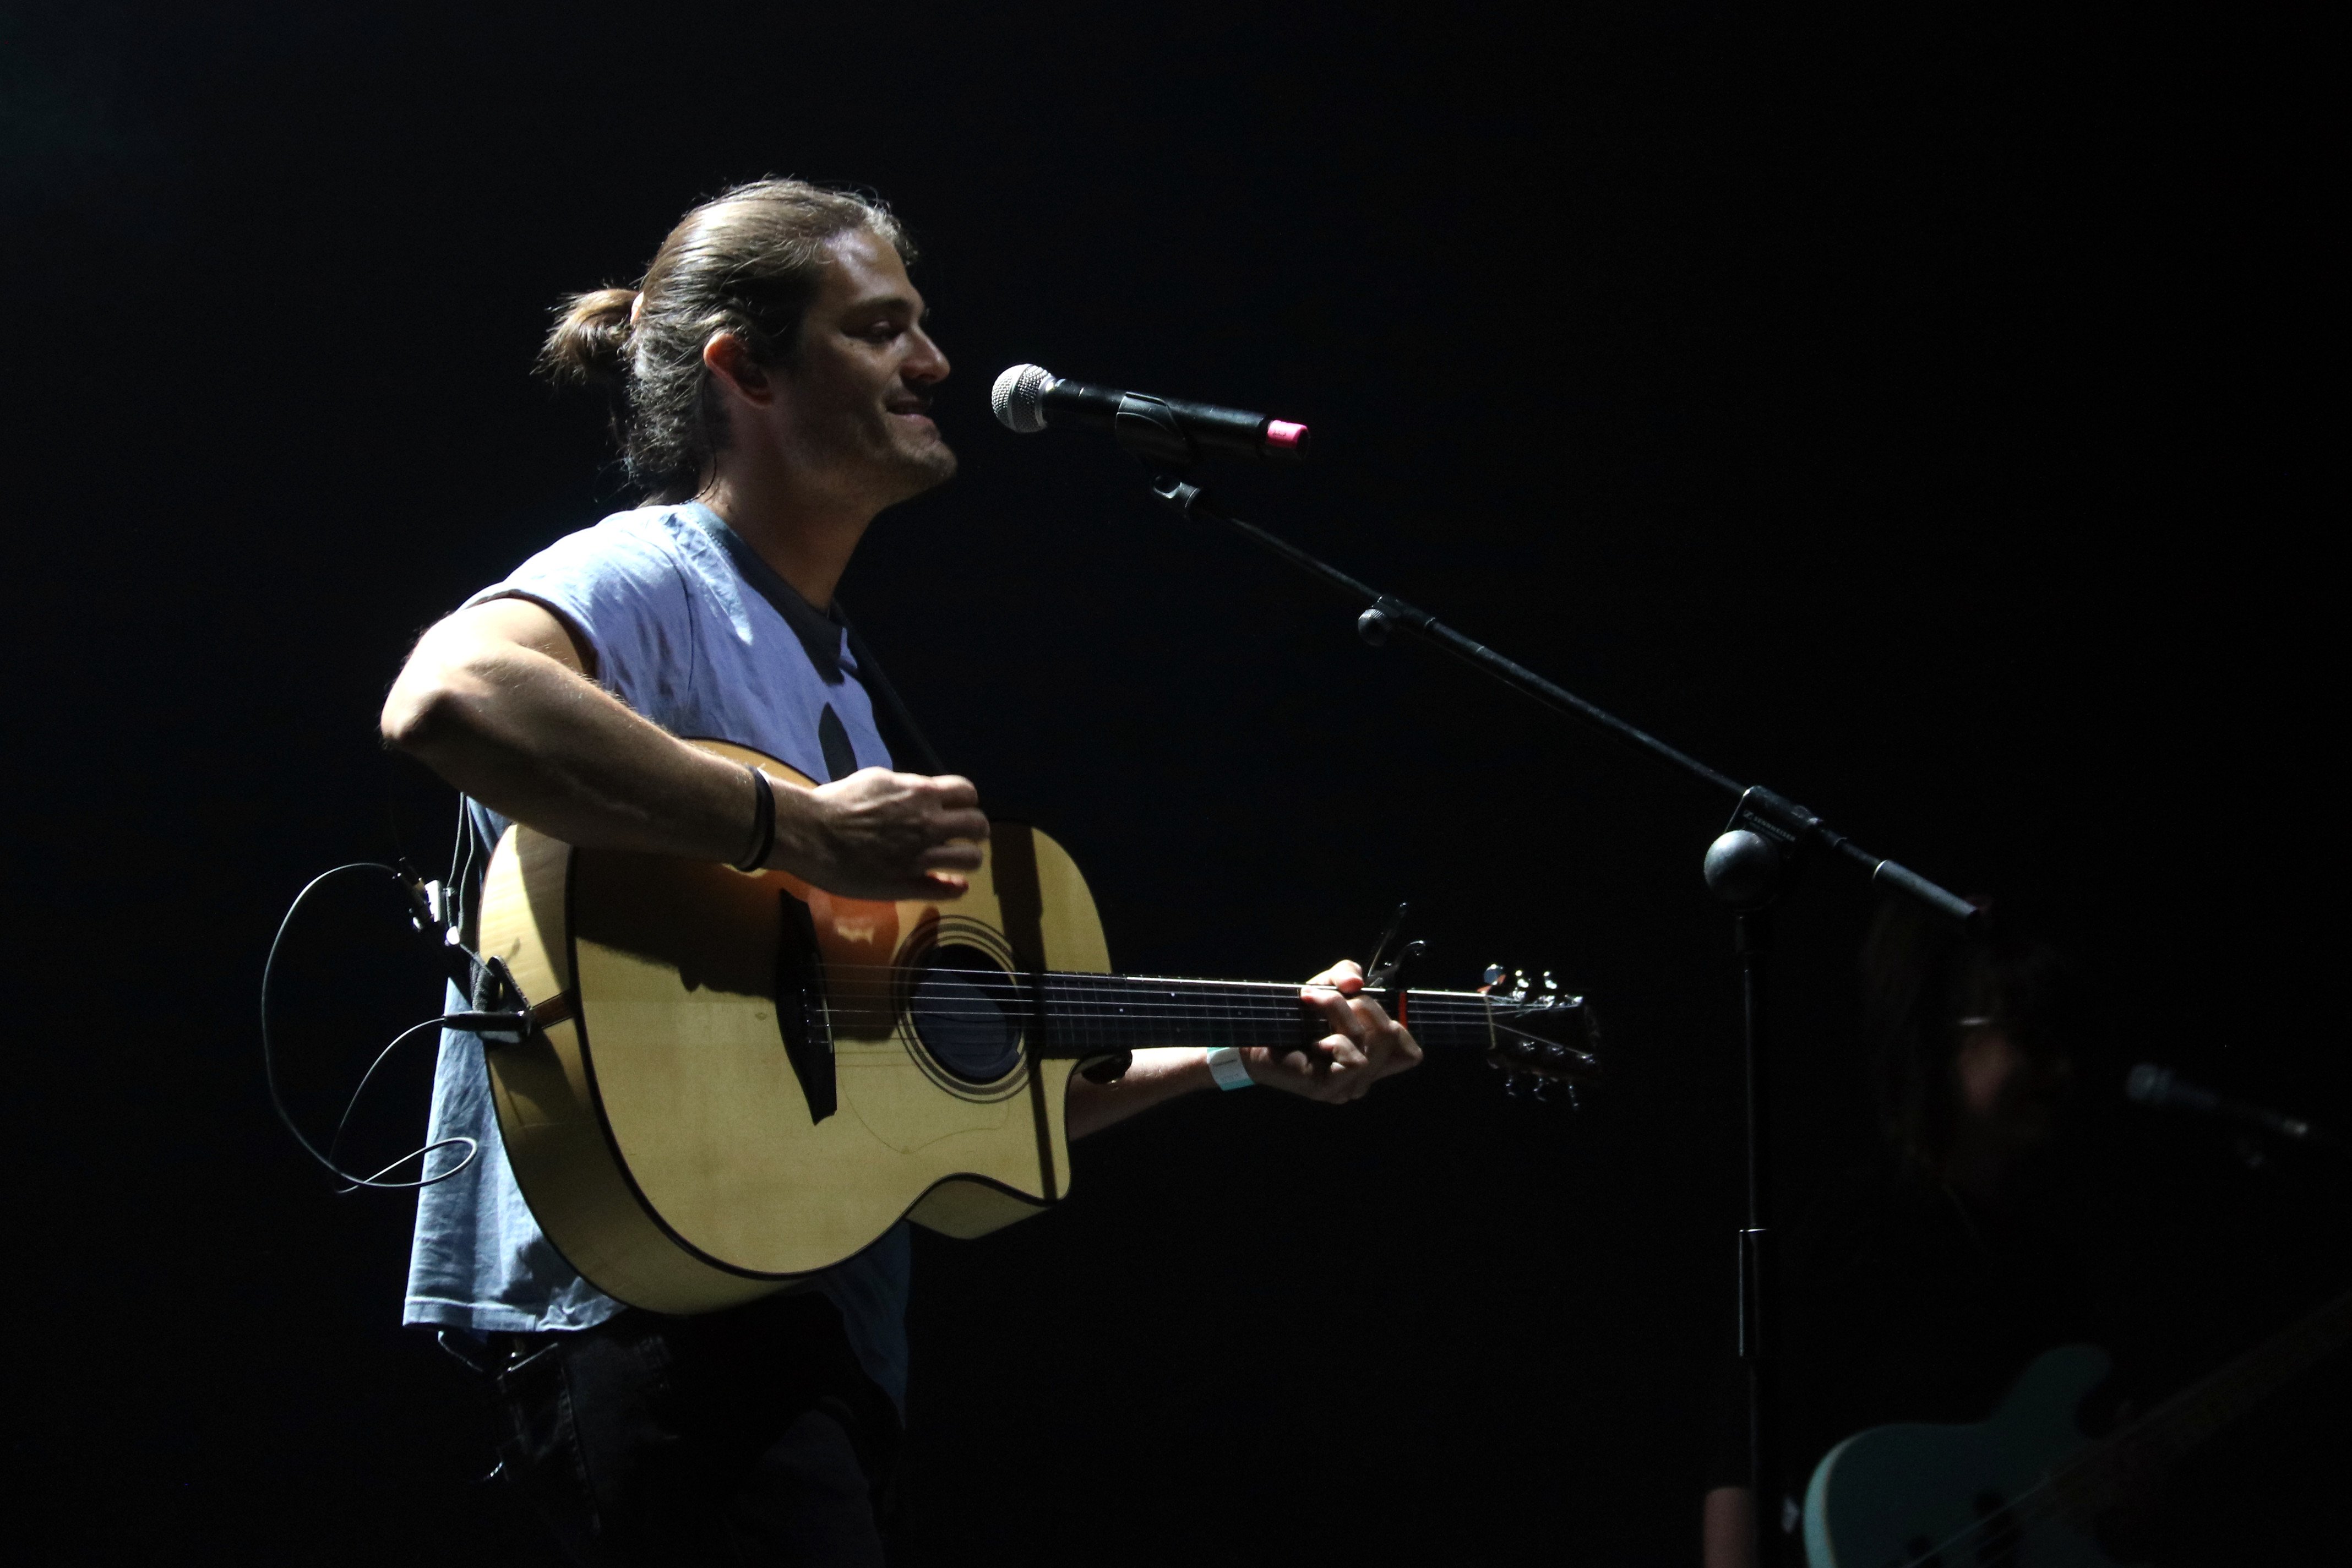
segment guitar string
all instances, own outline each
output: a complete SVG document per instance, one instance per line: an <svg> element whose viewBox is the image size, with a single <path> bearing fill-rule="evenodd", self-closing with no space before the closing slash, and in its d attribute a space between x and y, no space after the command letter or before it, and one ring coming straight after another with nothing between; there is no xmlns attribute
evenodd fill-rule
<svg viewBox="0 0 2352 1568"><path fill-rule="evenodd" d="M1113 1021L1271 1023L1303 1022L1313 1016L1295 996L1249 997L1197 1000L1166 993L1124 991L1111 994L1073 994L1077 986L1048 985L1048 1004L1055 1019L1080 1022ZM1495 1023L1507 1028L1514 1014L1545 1009L1517 1009L1507 1002L1470 994L1409 993L1411 1013L1423 1021L1440 1025ZM955 1018L999 1017L1022 1007L1017 995L1001 1005L993 1001L939 1000L924 1009L930 1016ZM830 993L835 1007L897 1000L897 990L877 984L865 987L835 985ZM958 972L975 975L998 972Z"/></svg>
<svg viewBox="0 0 2352 1568"><path fill-rule="evenodd" d="M1268 1020L1307 1016L1297 987L1287 983L1162 980L1157 978L1094 975L1080 972L1049 972L1045 978L1048 1004L1057 1016L1182 1016ZM837 1005L897 996L896 977L908 974L972 980L976 990L994 985L1013 990L1010 1005L1022 1007L1025 979L1003 971L864 965L841 975L826 990ZM1433 1013L1465 1020L1549 1009L1480 993L1408 989L1409 1008L1427 1017ZM951 1002L930 1009L936 1015L982 1016L1001 1013L1000 1005ZM1197 986L1226 993L1187 994L1156 989L1164 985Z"/></svg>
<svg viewBox="0 0 2352 1568"><path fill-rule="evenodd" d="M1181 1022L1255 1024L1303 1023L1312 1016L1293 988L1281 983L1231 983L1237 986L1263 984L1276 994L1192 997L1104 980L1066 979L1057 973L1047 980L1048 1004L1054 1019L1073 1022ZM1508 1000L1470 993L1408 991L1410 1016L1438 1025L1493 1023L1507 1029L1516 1016L1566 1008L1526 1008ZM867 978L877 971L869 969L854 980L839 982L828 989L828 1000L835 1009L897 1002L898 988ZM1017 992L1003 1002L940 999L924 1009L931 1017L998 1018L1025 1010L1025 1001ZM950 971L907 967L895 973L968 977L1014 987L1016 983L1003 971Z"/></svg>
<svg viewBox="0 0 2352 1568"><path fill-rule="evenodd" d="M1136 1001L1087 1003L1063 999L1051 1003L1049 1023L1066 1026L1151 1025L1218 1025L1277 1027L1305 1026L1318 1016L1299 1006L1279 1009L1258 1007L1222 1008ZM1513 1033L1524 1033L1511 1017L1495 1017L1485 1008L1415 1007L1405 1026L1494 1028ZM1022 1019L1025 1011L1014 1001L1002 1006L988 1002L937 1001L921 1006L923 1016L945 1021ZM836 995L827 999L833 1012L858 1010L900 1012L895 998L880 995L860 998Z"/></svg>
<svg viewBox="0 0 2352 1568"><path fill-rule="evenodd" d="M2045 1500L2040 1494L2064 1484L2071 1463L2063 1463L2014 1499L2008 1500L1928 1548L1923 1554L1906 1560L1900 1568L1925 1568L1938 1562L1942 1555L1970 1542L1972 1537L1990 1535L2001 1530L2012 1530L2021 1533L2024 1529L2058 1512L2063 1500Z"/></svg>
<svg viewBox="0 0 2352 1568"><path fill-rule="evenodd" d="M1082 972L1047 972L1050 1017L1068 1038L1115 1045L1115 1035L1141 1030L1196 1031L1210 1037L1245 1031L1286 1044L1297 1042L1312 1018L1290 983L1208 981L1098 975ZM1431 1036L1423 1043L1444 1049L1496 1043L1498 1036L1549 1045L1566 1042L1538 1041L1513 1025L1512 1015L1520 1008L1508 998L1472 992L1410 991L1410 1024ZM858 965L832 988L830 1003L836 1009L866 1006L898 1011L898 992L880 977L914 974L965 977L1013 986L1014 978L1001 970L950 970L929 966ZM925 1007L932 1020L999 1022L1025 1007L1016 995L1002 1005L992 1001L942 1001ZM1581 1065L1597 1064L1597 1058L1582 1047L1568 1045ZM1195 996L1158 989L1169 985L1201 988ZM1471 1040L1438 1038L1438 1034L1471 1030Z"/></svg>
<svg viewBox="0 0 2352 1568"><path fill-rule="evenodd" d="M1261 982L1111 974L1080 971L1045 971L1043 977L1050 984L1136 987L1183 987L1197 991L1293 997L1302 989L1336 990L1335 986L1286 982ZM1034 978L1032 973L992 968L957 968L923 964L828 965L829 972L852 984L871 977L896 977L908 974L970 977L1003 984L1024 984ZM1408 986L1405 993L1412 997L1450 998L1506 1005L1509 994Z"/></svg>
<svg viewBox="0 0 2352 1568"><path fill-rule="evenodd" d="M1046 983L1133 987L1173 986L1229 993L1262 993L1291 996L1308 986L1303 983L1100 973L1093 971L1047 971L1043 973ZM1000 968L950 968L938 964L828 964L829 971L853 982L866 977L912 974L974 977L1003 984L1025 983L1034 977L1031 972L1013 972ZM1414 999L1453 999L1501 1005L1524 1005L1532 998L1520 998L1515 1005L1512 994L1406 986L1406 994ZM1560 1002L1574 1000L1573 994L1553 994ZM1317 985L1313 989L1336 990L1330 985Z"/></svg>
<svg viewBox="0 0 2352 1568"><path fill-rule="evenodd" d="M1309 987L1304 983L1103 973L1099 972L1047 970L1043 973L1046 982L1126 986L1171 986L1239 993L1292 994ZM897 975L908 973L983 977L1007 983L1029 980L1033 972L1015 972L999 968L950 968L939 964L829 964L830 972L851 977ZM1512 994L1437 988L1406 987L1409 996L1447 997L1483 1002L1508 1003ZM1327 984L1311 988L1332 991L1337 988Z"/></svg>
<svg viewBox="0 0 2352 1568"><path fill-rule="evenodd" d="M1294 1038L1311 1018L1290 983L1201 980L1048 971L1045 977L1049 1010L1068 1035L1113 1044L1111 1026L1176 1030L1197 1025L1210 1037L1250 1027ZM1408 991L1411 1026L1418 1024L1440 1049L1494 1041L1498 1033L1518 1040L1530 1037L1512 1023L1514 1012L1544 1010L1481 992ZM1002 970L950 969L929 965L851 965L831 989L835 1005L897 1004L892 979L908 974L942 975L1017 988L1015 977ZM928 1016L940 1021L1002 1020L1005 1006L993 1001L940 1000L925 1007ZM1440 1033L1467 1028L1481 1037L1472 1042L1435 1038ZM1598 1061L1589 1051L1569 1045L1584 1065ZM1017 994L1007 1004L1022 1006Z"/></svg>
<svg viewBox="0 0 2352 1568"><path fill-rule="evenodd" d="M2032 1486L1930 1546L1925 1553L1906 1560L1900 1568L1927 1568L1945 1553L1967 1545L1975 1550L1982 1544L1971 1539L2006 1530L2019 1531L2064 1510L2083 1489L2074 1486L2080 1473L2095 1468L2107 1458L2113 1438L2089 1445L2084 1451L2059 1463ZM2082 1479L2095 1481L2096 1478L2083 1476Z"/></svg>
<svg viewBox="0 0 2352 1568"><path fill-rule="evenodd" d="M1208 1042L1274 1047L1307 1045L1328 1036L1307 1033L1312 1016L1297 1007L1282 1011L1253 1010L1245 1013L1194 1008L1139 1006L1131 1005L1086 1008L1055 1006L1052 1032L1066 1044L1134 1049L1136 1036L1157 1037L1152 1043L1173 1046ZM1423 1047L1449 1052L1507 1044L1561 1047L1571 1053L1572 1061L1524 1064L1529 1071L1567 1067L1598 1068L1599 1057L1582 1047L1534 1035L1505 1020L1489 1017L1483 1008L1438 1015L1418 1014L1409 1023ZM966 1021L1003 1025L1010 1010L985 1005L926 1008L927 1019L950 1023ZM1014 1010L1011 1021L1023 1021ZM890 1008L895 1025L898 1008Z"/></svg>
<svg viewBox="0 0 2352 1568"><path fill-rule="evenodd" d="M1116 1025L1136 1029L1193 1029L1211 1035L1249 1028L1297 1042L1312 1018L1294 983L1114 975L1047 970L1044 976L1051 1023L1060 1025L1066 1036L1083 1040L1090 1035L1108 1045ZM992 1000L935 1002L924 1009L928 1016L942 1021L1003 1021L1027 1009L1025 977L999 969L950 969L939 965L840 965L825 999L836 1010L887 1004L895 1015L903 976L962 979L1014 991L1003 1005ZM1569 1010L1559 1004L1529 1005L1507 994L1407 988L1409 1026L1436 1032L1468 1028L1478 1036L1474 1041L1430 1039L1423 1043L1444 1048L1493 1042L1497 1035L1520 1039L1530 1037L1512 1023L1515 1015ZM1580 1047L1567 1046L1586 1064L1598 1059Z"/></svg>
<svg viewBox="0 0 2352 1568"><path fill-rule="evenodd" d="M1297 986L1280 986L1265 994L1236 991L1223 994L1194 993L1163 989L1157 984L1057 974L1046 976L1045 990L1095 1002L1130 997L1139 1001L1167 1001L1182 1005L1295 1006L1303 1005ZM1001 988L1027 991L1033 983L1026 977L1016 977L1001 971L906 968L891 972L892 979L883 979L871 970L837 977L824 988L830 994L862 991L878 994L898 989L897 976L905 974L971 981L973 989ZM1460 1004L1505 1008L1518 1005L1507 998L1470 993L1409 990L1406 994L1413 1005ZM1377 993L1367 999L1381 1000Z"/></svg>
<svg viewBox="0 0 2352 1568"><path fill-rule="evenodd" d="M1244 1013L1174 1007L1128 1006L1055 1007L1048 1026L1184 1025L1245 1026L1265 1028L1301 1028L1321 1020L1302 1009L1280 1013L1253 1011ZM1511 1020L1491 1019L1482 1014L1443 1012L1415 1014L1404 1026L1444 1029L1492 1027L1515 1034L1528 1032ZM944 1021L1022 1020L1021 1010L981 1005L940 1005L921 1007L921 1017ZM857 1008L853 1003L837 999L831 1004L833 1012L886 1011L881 1007ZM894 1016L901 1008L887 1008Z"/></svg>
<svg viewBox="0 0 2352 1568"><path fill-rule="evenodd" d="M1304 1007L1297 993L1303 988L1287 983L1209 981L1097 975L1082 972L1048 972L1045 977L1049 1004L1058 1012L1071 1010L1195 1009L1207 1017L1245 1010L1268 1018ZM876 965L853 968L826 988L831 994L846 999L862 991L874 995L896 994L890 979L908 974L971 979L979 990L992 984L1020 991L1027 978L999 970L950 969L912 965ZM1427 1015L1433 1010L1478 1016L1564 1010L1574 998L1532 1004L1508 995L1407 988L1410 1007ZM1166 985L1202 988L1193 996L1155 989Z"/></svg>

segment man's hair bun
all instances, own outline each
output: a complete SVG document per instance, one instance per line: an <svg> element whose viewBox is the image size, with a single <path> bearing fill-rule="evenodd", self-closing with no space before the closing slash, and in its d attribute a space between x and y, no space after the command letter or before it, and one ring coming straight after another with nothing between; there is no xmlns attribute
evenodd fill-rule
<svg viewBox="0 0 2352 1568"><path fill-rule="evenodd" d="M630 289L608 288L569 296L558 308L559 315L544 343L539 362L541 371L559 384L586 385L618 391L626 387L631 314L638 291Z"/></svg>

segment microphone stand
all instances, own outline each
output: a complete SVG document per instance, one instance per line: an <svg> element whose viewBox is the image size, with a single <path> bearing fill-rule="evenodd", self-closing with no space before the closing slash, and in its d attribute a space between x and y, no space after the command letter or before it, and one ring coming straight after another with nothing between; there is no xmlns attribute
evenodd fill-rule
<svg viewBox="0 0 2352 1568"><path fill-rule="evenodd" d="M1770 1353L1777 1348L1769 1226L1771 1211L1766 967L1770 942L1769 907L1788 867L1801 856L1825 852L1958 927L1970 926L1979 913L1968 901L1892 860L1872 855L1802 806L1760 785L1745 785L1391 595L1376 589L1273 533L1224 511L1198 484L1162 473L1150 483L1154 497L1183 517L1224 524L1250 542L1366 605L1356 623L1362 640L1377 647L1400 634L1423 640L1552 710L1576 719L1733 798L1732 816L1706 854L1702 871L1709 889L1732 913L1732 948L1741 978L1741 1026L1746 1083L1747 1224L1738 1236L1738 1346L1748 1376L1749 1455L1759 1565L1781 1561L1779 1485L1779 1397ZM1148 462L1169 462L1190 446L1172 420L1131 417L1124 409L1114 435Z"/></svg>

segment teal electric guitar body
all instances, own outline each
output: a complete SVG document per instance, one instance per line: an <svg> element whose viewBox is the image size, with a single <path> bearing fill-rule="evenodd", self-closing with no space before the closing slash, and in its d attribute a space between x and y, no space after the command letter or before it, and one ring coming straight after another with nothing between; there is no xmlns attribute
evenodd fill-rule
<svg viewBox="0 0 2352 1568"><path fill-rule="evenodd" d="M1872 1428L1845 1440L1824 1456L1807 1487L1802 1522L1809 1568L2112 1568L2093 1533L2094 1524L2117 1500L2126 1481L2168 1467L2289 1379L2352 1338L2352 1296L2347 1294L2111 1436L2094 1441L2079 1428L2078 1413L2085 1397L2108 1374L2109 1357L2087 1345L2056 1348L2035 1360L1989 1420L1974 1426L1902 1424Z"/></svg>
<svg viewBox="0 0 2352 1568"><path fill-rule="evenodd" d="M1806 1547L1811 1568L1886 1568L1912 1564L1962 1568L1990 1563L2032 1568L2110 1564L2074 1515L2039 1505L2061 1501L2051 1479L2090 1443L2076 1425L2075 1411L2109 1372L2109 1357L2090 1346L2068 1346L2038 1357L1989 1421L1974 1426L1906 1424L1874 1427L1838 1444L1815 1468L1803 1510Z"/></svg>

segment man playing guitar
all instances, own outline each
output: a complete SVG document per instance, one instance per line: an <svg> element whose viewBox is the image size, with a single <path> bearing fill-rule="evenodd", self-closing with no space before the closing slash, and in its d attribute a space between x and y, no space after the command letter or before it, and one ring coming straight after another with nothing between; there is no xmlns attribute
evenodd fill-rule
<svg viewBox="0 0 2352 1568"><path fill-rule="evenodd" d="M782 869L831 893L863 899L954 899L990 830L969 780L895 771L885 737L919 747L872 659L834 607L835 584L878 512L946 481L957 462L926 411L950 363L926 332L905 235L878 204L793 180L741 186L690 212L660 248L640 288L580 295L550 336L544 364L558 379L602 384L615 395L615 431L648 504L560 541L424 634L389 694L381 730L465 794L478 849L519 822L568 843ZM905 1384L906 1226L802 1289L701 1318L668 1318L625 1307L582 1279L536 1226L502 1154L478 1037L449 1031L436 1072L432 1137L479 1139L482 1158L422 1194L404 1316L478 1346L497 1374L504 1461L573 1556L587 1562L881 1562L874 1500L889 1463ZM1067 1126L1073 1138L1212 1084L1272 1086L1322 1101L1350 1101L1422 1054L1342 961L1299 993L1329 1028L1317 1050L1140 1050L1117 1082L1072 1081ZM687 743L684 735L730 740L785 761L820 784L797 789Z"/></svg>

